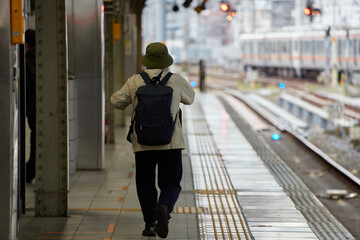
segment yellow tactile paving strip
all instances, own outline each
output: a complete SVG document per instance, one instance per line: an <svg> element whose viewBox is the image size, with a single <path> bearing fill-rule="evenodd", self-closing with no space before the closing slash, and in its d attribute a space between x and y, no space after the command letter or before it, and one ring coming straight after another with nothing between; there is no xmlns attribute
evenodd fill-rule
<svg viewBox="0 0 360 240"><path fill-rule="evenodd" d="M207 128L206 122L201 113L201 108L197 102L190 108L192 119L187 122L189 149L191 160L194 181L196 202L197 206L201 206L208 209L208 213L199 215L200 228L200 232L202 239L250 239L247 227L239 205L236 198L225 168L214 144L210 133Z"/></svg>

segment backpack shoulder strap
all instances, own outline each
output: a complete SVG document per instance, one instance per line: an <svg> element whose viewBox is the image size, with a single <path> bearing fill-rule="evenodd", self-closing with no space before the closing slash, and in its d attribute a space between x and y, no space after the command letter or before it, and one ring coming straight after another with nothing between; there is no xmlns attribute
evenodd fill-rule
<svg viewBox="0 0 360 240"><path fill-rule="evenodd" d="M143 70L140 74L146 84L150 84L151 82L151 80L148 74L144 71Z"/></svg>
<svg viewBox="0 0 360 240"><path fill-rule="evenodd" d="M161 80L161 84L165 86L172 75L174 73L169 72L169 74L168 72L166 76L165 74L165 77Z"/></svg>

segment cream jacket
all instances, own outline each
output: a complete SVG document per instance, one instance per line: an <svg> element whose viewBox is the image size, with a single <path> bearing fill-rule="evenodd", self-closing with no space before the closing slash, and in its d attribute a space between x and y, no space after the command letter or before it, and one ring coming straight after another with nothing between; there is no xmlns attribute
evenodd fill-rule
<svg viewBox="0 0 360 240"><path fill-rule="evenodd" d="M138 102L136 95L136 92L139 87L145 85L145 82L139 74L135 74L127 80L120 90L114 93L111 97L111 102L115 108L120 109L125 109L131 103L133 107L133 111L136 107ZM171 87L173 90L173 94L171 107L171 111L175 121L175 118L178 112L180 103L187 105L193 104L195 93L191 87L186 80L179 75L173 74L169 80L166 85ZM165 145L151 146L146 145L142 145L137 142L137 138L135 130L133 132L132 139L132 143L133 151L135 152L153 150L183 149L185 148L185 144L182 131L182 126L178 117L175 123L175 127L173 135L172 140L169 144ZM146 69L145 71L149 76L151 78L158 75L163 69ZM161 79L170 71L166 68L162 74Z"/></svg>

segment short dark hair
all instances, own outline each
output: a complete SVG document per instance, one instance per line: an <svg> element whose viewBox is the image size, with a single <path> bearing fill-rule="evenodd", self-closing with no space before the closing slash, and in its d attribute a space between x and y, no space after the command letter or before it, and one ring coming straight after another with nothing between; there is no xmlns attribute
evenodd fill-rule
<svg viewBox="0 0 360 240"><path fill-rule="evenodd" d="M25 35L25 42L31 46L31 47L35 46L35 30L31 29L27 29L29 30L26 30Z"/></svg>

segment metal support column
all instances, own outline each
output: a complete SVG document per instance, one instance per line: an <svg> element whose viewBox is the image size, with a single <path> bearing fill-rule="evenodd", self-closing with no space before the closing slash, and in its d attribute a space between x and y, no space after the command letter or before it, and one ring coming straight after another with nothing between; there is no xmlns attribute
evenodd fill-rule
<svg viewBox="0 0 360 240"><path fill-rule="evenodd" d="M115 137L114 108L111 106L110 99L111 96L114 91L114 80L113 76L114 70L114 51L113 47L114 43L113 26L114 16L113 18L114 10L114 2L110 0L106 0L108 1L104 1L105 7L105 88L106 116L108 126L106 143L114 143Z"/></svg>
<svg viewBox="0 0 360 240"><path fill-rule="evenodd" d="M120 38L115 40L114 45L114 70L113 74L114 88L114 92L121 88L125 81L125 49L124 44L125 46L124 36L125 32L124 30L126 22L124 21L125 17L124 15L125 11L125 1L121 0L116 0L116 9L114 18L116 23L120 25L114 25L120 27L119 31L120 35ZM125 110L117 110L114 115L116 116L114 121L116 126L125 126Z"/></svg>
<svg viewBox="0 0 360 240"><path fill-rule="evenodd" d="M142 70L142 8L139 9L141 10L137 13L136 17L137 35L137 72L141 72Z"/></svg>
<svg viewBox="0 0 360 240"><path fill-rule="evenodd" d="M47 1L49 0L36 0L36 37L37 41L36 56L36 81L37 89L36 94L37 98L36 127L36 174L35 197L35 216L68 216L68 136L67 91L68 87L67 82L67 53L66 30L66 13L65 0Z"/></svg>
<svg viewBox="0 0 360 240"><path fill-rule="evenodd" d="M10 1L4 0L0 0L0 53L0 113L0 160L0 209L1 216L0 225L0 239L16 239L17 219L17 178L18 174L17 165L17 155L18 151L17 147L18 111L16 103L17 101L17 80L15 74L18 70L15 66L15 62L18 57L16 47L12 47L10 42L11 38L10 15Z"/></svg>

